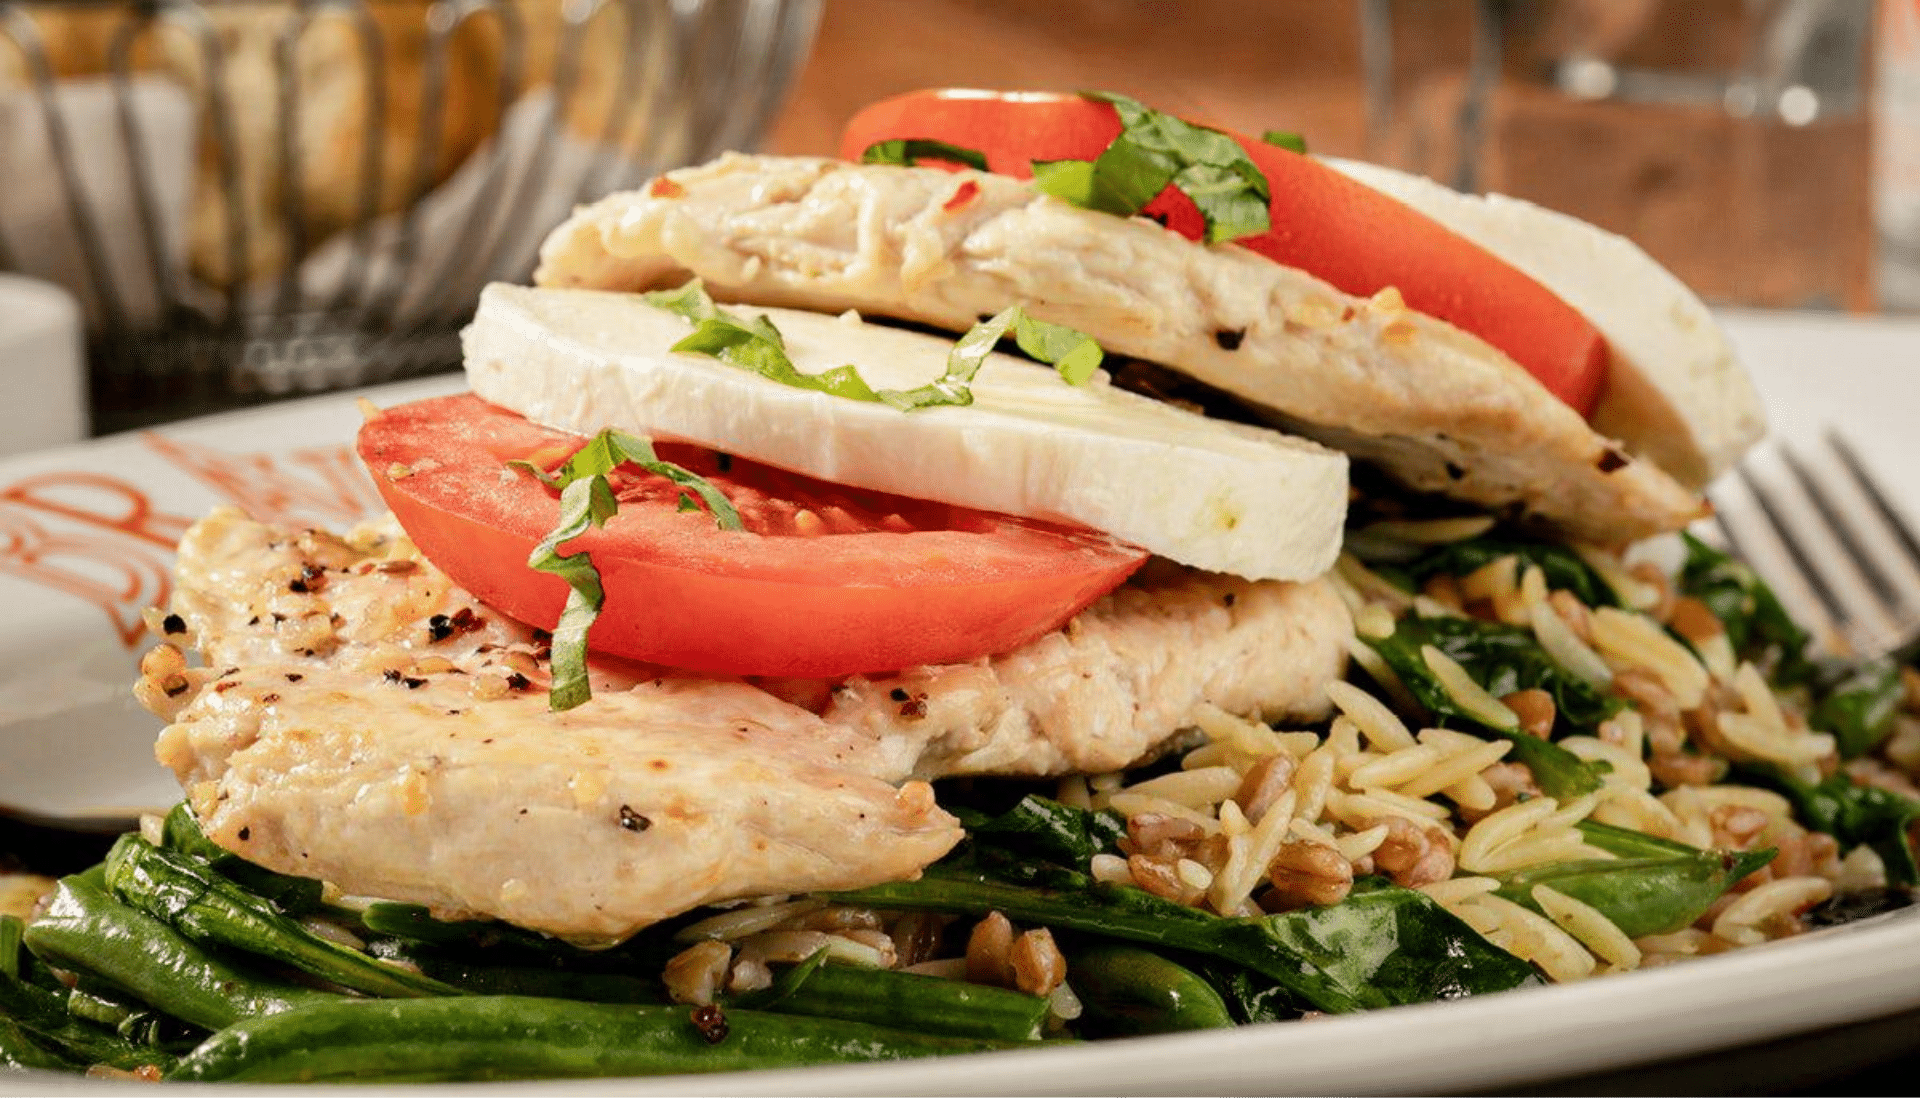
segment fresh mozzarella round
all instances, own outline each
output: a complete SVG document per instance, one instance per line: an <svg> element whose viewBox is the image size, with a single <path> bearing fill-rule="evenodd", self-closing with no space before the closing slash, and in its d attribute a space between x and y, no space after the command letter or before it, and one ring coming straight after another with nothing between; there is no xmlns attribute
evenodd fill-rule
<svg viewBox="0 0 1920 1098"><path fill-rule="evenodd" d="M692 441L838 483L1005 513L1078 522L1186 565L1256 579L1305 579L1324 573L1337 555L1347 497L1345 456L1274 431L1206 418L1114 388L1103 373L1076 387L1046 367L1011 355L991 354L972 381L973 404L906 411L785 385L710 357L670 351L691 330L687 321L632 294L492 285L463 337L467 375L476 395L549 426L585 434L607 428ZM873 388L914 388L943 374L951 341L864 322L857 317L735 305L737 314L765 313L781 331L792 363L805 374L853 364Z"/></svg>
<svg viewBox="0 0 1920 1098"><path fill-rule="evenodd" d="M1609 378L1592 419L1595 428L1651 459L1688 487L1698 489L1735 463L1766 431L1760 398L1704 304L1684 284L1631 241L1572 217L1503 195L1465 195L1423 177L1364 162L1325 158L1324 162L1360 182L1395 197L1519 268L1583 313L1605 336L1611 352Z"/></svg>

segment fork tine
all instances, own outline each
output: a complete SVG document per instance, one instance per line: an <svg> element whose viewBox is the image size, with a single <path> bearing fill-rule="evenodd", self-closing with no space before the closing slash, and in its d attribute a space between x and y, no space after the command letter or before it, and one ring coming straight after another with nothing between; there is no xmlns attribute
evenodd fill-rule
<svg viewBox="0 0 1920 1098"><path fill-rule="evenodd" d="M1887 606L1899 601L1901 596L1894 582L1876 559L1879 555L1866 545L1871 536L1862 532L1855 518L1849 517L1848 510L1837 501L1835 487L1821 481L1803 458L1791 446L1782 446L1780 453L1785 465L1804 494L1825 522L1826 528L1857 569L1861 578L1877 598L1880 605Z"/></svg>
<svg viewBox="0 0 1920 1098"><path fill-rule="evenodd" d="M1883 552L1879 559L1902 574L1894 583L1892 598L1907 620L1920 619L1920 537L1875 478L1853 446L1834 430L1830 429L1824 435L1827 446L1836 456L1873 516L1879 520L1878 528L1887 535L1885 549L1897 550L1891 554Z"/></svg>
<svg viewBox="0 0 1920 1098"><path fill-rule="evenodd" d="M1711 526L1722 534L1732 554L1754 568L1770 585L1794 619L1808 627L1824 646L1832 647L1841 636L1838 605L1831 592L1817 586L1807 568L1794 557L1778 526L1770 519L1759 500L1754 480L1743 466L1735 469L1735 475L1722 480L1710 494L1715 513Z"/></svg>

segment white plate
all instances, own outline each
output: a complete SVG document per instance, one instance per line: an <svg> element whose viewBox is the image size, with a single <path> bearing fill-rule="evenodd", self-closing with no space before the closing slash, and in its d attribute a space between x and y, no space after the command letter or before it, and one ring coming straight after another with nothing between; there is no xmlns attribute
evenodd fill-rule
<svg viewBox="0 0 1920 1098"><path fill-rule="evenodd" d="M1660 970L1585 983L1293 1024L943 1060L703 1077L519 1085L512 1093L1022 1093L1433 1092L1513 1086L1730 1047L1920 1008L1920 908L1849 926ZM54 811L162 806L178 792L150 758L153 723L124 700L142 642L129 632L140 607L162 592L167 554L161 536L220 500L233 499L278 517L340 526L374 504L346 447L358 415L350 394L203 420L0 463L0 633L0 801ZM1843 428L1909 512L1920 517L1920 324L1734 312L1723 320L1769 399L1779 436L1810 444L1827 425ZM451 389L457 382L441 378L366 393L383 404ZM40 1076L20 1080L35 1093L81 1093L99 1085Z"/></svg>

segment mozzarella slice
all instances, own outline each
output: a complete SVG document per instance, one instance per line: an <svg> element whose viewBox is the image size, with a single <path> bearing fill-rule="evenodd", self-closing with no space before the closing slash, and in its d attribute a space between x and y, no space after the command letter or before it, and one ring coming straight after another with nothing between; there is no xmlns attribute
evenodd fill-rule
<svg viewBox="0 0 1920 1098"><path fill-rule="evenodd" d="M1102 372L1084 386L1070 386L1049 367L997 352L986 360L972 384L973 405L908 411L786 386L707 356L670 352L691 329L687 321L632 294L495 285L487 288L463 340L467 375L475 394L546 425L588 435L610 426L636 433L685 439L842 484L1005 513L1078 522L1189 566L1256 579L1306 579L1325 572L1337 555L1347 497L1345 456L1273 431L1206 418L1114 388ZM852 363L875 389L916 387L942 374L952 343L945 339L818 313L734 305L736 314L766 313L781 331L794 364L808 374Z"/></svg>
<svg viewBox="0 0 1920 1098"><path fill-rule="evenodd" d="M1591 420L1595 428L1645 455L1690 488L1699 489L1728 468L1766 432L1760 397L1704 304L1683 283L1631 241L1572 217L1503 195L1465 195L1423 177L1364 162L1322 158L1325 163L1360 182L1406 203L1533 277L1586 316L1606 338L1611 352L1609 380Z"/></svg>

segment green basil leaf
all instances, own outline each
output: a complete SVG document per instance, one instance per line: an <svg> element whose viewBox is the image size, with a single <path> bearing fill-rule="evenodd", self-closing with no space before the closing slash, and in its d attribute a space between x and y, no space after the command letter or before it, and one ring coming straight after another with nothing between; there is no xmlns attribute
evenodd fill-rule
<svg viewBox="0 0 1920 1098"><path fill-rule="evenodd" d="M608 429L593 437L551 476L525 462L512 462L508 465L531 472L549 487L561 490L559 524L531 551L528 567L560 576L571 590L552 636L550 708L558 712L578 706L590 698L586 661L588 632L605 602L600 575L587 552L561 553L559 545L605 523L619 507L607 475L621 464L634 464L699 496L720 529L734 531L745 529L737 511L717 488L700 476L676 464L660 460L648 439Z"/></svg>
<svg viewBox="0 0 1920 1098"><path fill-rule="evenodd" d="M1010 331L1023 351L1038 361L1052 365L1068 384L1084 384L1100 366L1104 354L1093 339L1075 330L1030 318L1016 305L967 331L950 352L945 373L928 384L909 390L873 390L851 364L812 374L801 373L789 358L780 332L765 315L744 319L718 308L697 278L678 289L642 295L651 303L695 323L695 331L672 346L673 352L706 354L789 386L867 402L882 402L903 412L938 406L963 406L972 404L971 382L988 355ZM536 471L550 487L557 483Z"/></svg>
<svg viewBox="0 0 1920 1098"><path fill-rule="evenodd" d="M1095 166L1093 161L1073 160L1035 161L1031 164L1036 189L1080 208L1095 208L1093 195Z"/></svg>
<svg viewBox="0 0 1920 1098"><path fill-rule="evenodd" d="M910 166L929 160L959 164L984 172L989 170L987 158L983 152L932 139L894 139L872 143L863 151L860 158L861 163Z"/></svg>
<svg viewBox="0 0 1920 1098"><path fill-rule="evenodd" d="M1123 130L1094 161L1059 161L1033 164L1037 188L1081 207L1122 216L1135 216L1170 185L1186 194L1200 211L1208 243L1219 243L1265 232L1271 227L1269 208L1270 192L1267 180L1236 140L1221 132L1194 125L1114 93L1086 92L1083 97L1115 106Z"/></svg>
<svg viewBox="0 0 1920 1098"><path fill-rule="evenodd" d="M1012 306L971 328L952 348L945 373L930 383L911 390L881 390L878 398L903 412L941 405L963 406L972 404L970 384L986 358L1010 331L1023 351L1037 360L1054 366L1068 384L1083 384L1101 364L1103 354L1097 343L1079 331L1029 318L1019 306Z"/></svg>
<svg viewBox="0 0 1920 1098"><path fill-rule="evenodd" d="M1278 130L1265 130L1260 138L1264 143L1302 154L1307 153L1307 145L1303 135L1295 132Z"/></svg>
<svg viewBox="0 0 1920 1098"><path fill-rule="evenodd" d="M1035 319L1020 310L1016 318L1014 332L1017 344L1028 356L1042 363L1054 365L1058 374L1071 385L1084 385L1099 368L1104 358L1103 350L1090 336L1071 328Z"/></svg>

